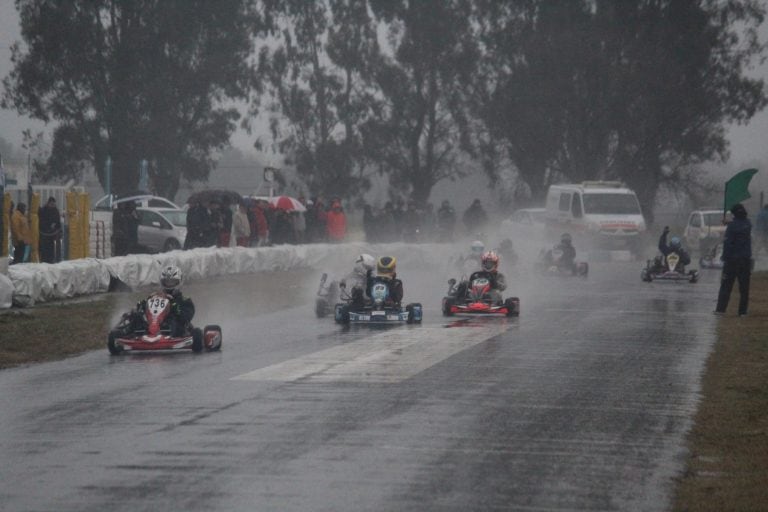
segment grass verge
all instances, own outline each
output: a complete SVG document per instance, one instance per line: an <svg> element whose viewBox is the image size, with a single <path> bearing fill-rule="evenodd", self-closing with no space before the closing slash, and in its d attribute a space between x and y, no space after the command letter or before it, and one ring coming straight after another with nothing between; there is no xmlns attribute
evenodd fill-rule
<svg viewBox="0 0 768 512"><path fill-rule="evenodd" d="M0 369L21 365L62 359L74 355L93 349L106 349L106 336L113 313L114 304L117 296L104 294L73 301L40 305L26 309L13 309L0 314Z"/></svg>
<svg viewBox="0 0 768 512"><path fill-rule="evenodd" d="M679 479L673 509L677 511L768 511L768 272L758 272L752 276L750 302L750 315L741 319L734 314L738 294L734 291L729 307L730 313L719 319L717 342L708 360L702 384L702 397L695 419L695 423L688 437L689 455L684 475Z"/></svg>

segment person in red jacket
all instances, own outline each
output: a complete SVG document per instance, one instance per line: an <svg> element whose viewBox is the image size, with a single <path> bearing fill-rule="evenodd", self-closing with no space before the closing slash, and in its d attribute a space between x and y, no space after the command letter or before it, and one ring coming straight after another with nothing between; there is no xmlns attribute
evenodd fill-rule
<svg viewBox="0 0 768 512"><path fill-rule="evenodd" d="M249 216L251 236L251 246L262 246L266 245L268 241L269 229L268 223L264 213L264 207L261 200L255 200L251 202L249 210Z"/></svg>
<svg viewBox="0 0 768 512"><path fill-rule="evenodd" d="M342 242L346 235L346 217L339 199L334 199L331 204L331 208L327 213L327 234L330 242Z"/></svg>

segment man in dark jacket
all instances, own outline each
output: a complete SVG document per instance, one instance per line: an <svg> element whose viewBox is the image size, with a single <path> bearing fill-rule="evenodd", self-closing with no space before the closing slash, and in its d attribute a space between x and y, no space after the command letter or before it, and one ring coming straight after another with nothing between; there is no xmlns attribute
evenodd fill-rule
<svg viewBox="0 0 768 512"><path fill-rule="evenodd" d="M60 247L62 231L61 220L59 211L56 205L56 201L54 197L50 197L45 206L39 209L39 229L40 237L39 241L40 261L46 263L57 263L60 259Z"/></svg>
<svg viewBox="0 0 768 512"><path fill-rule="evenodd" d="M727 308L734 281L738 279L740 296L738 311L739 316L747 316L752 257L751 238L751 231L752 225L748 219L746 210L742 204L736 204L731 209L734 219L728 224L724 235L723 252L721 259L724 263L715 314L723 314Z"/></svg>

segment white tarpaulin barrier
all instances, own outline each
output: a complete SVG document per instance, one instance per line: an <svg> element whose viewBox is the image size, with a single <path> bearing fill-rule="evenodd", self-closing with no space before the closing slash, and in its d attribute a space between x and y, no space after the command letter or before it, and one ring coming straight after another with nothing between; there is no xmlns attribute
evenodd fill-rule
<svg viewBox="0 0 768 512"><path fill-rule="evenodd" d="M185 251L175 251L152 255L145 254L99 259L87 259L68 261L55 264L35 263L14 265L9 267L8 273L13 286L13 302L19 306L29 306L37 303L108 291L112 280L118 279L132 288L156 284L161 268L171 264L180 267L186 281L195 280L229 274L253 273L264 271L286 270L304 267L339 272L351 270L357 253L366 252L378 256L386 254L396 256L402 266L422 264L445 252L447 246L440 244L408 244L400 243L376 245L360 243L332 244L283 245L271 247L251 248L203 248ZM0 281L0 307L10 307L2 304L3 286Z"/></svg>

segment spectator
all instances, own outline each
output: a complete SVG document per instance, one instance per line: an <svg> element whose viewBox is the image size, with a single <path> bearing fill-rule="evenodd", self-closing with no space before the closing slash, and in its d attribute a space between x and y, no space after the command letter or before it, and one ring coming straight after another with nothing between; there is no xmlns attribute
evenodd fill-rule
<svg viewBox="0 0 768 512"><path fill-rule="evenodd" d="M272 244L284 244L293 243L293 228L289 214L284 209L275 209L274 211L273 222L271 232Z"/></svg>
<svg viewBox="0 0 768 512"><path fill-rule="evenodd" d="M268 235L269 231L266 217L264 213L264 208L261 200L254 200L251 204L250 208L251 218L251 246L259 246L266 245L268 241Z"/></svg>
<svg viewBox="0 0 768 512"><path fill-rule="evenodd" d="M113 254L117 256L123 256L133 253L137 250L139 217L135 209L135 204L131 201L120 202L113 211L113 219L112 226Z"/></svg>
<svg viewBox="0 0 768 512"><path fill-rule="evenodd" d="M124 222L127 238L127 254L139 252L140 248L138 242L138 229L140 222L140 218L138 213L136 210L136 204L132 201L126 201L125 206L125 217Z"/></svg>
<svg viewBox="0 0 768 512"><path fill-rule="evenodd" d="M746 316L748 311L749 290L752 259L751 242L751 224L747 217L747 212L742 204L736 204L731 209L734 218L728 225L724 234L723 251L721 258L724 263L722 272L721 281L715 313L722 314L726 311L734 282L738 279L740 296L738 311L739 316Z"/></svg>
<svg viewBox="0 0 768 512"><path fill-rule="evenodd" d="M384 242L391 242L395 240L398 235L394 204L390 201L386 203L382 212L378 217L380 237L379 236L379 241Z"/></svg>
<svg viewBox="0 0 768 512"><path fill-rule="evenodd" d="M293 230L294 228L294 239L295 243L299 244L303 244L305 242L306 224L304 212L298 211L291 212Z"/></svg>
<svg viewBox="0 0 768 512"><path fill-rule="evenodd" d="M245 204L241 202L238 204L238 208L233 217L233 231L237 246L246 247L250 246L250 233L251 235L250 225Z"/></svg>
<svg viewBox="0 0 768 512"><path fill-rule="evenodd" d="M317 242L325 242L327 239L327 231L328 213L322 196L319 196L315 202L315 223L316 231L315 233Z"/></svg>
<svg viewBox="0 0 768 512"><path fill-rule="evenodd" d="M434 240L435 236L437 220L436 219L436 214L434 209L434 205L429 201L421 213L421 229L422 233L421 240L425 242Z"/></svg>
<svg viewBox="0 0 768 512"><path fill-rule="evenodd" d="M463 221L467 229L468 233L473 234L482 232L487 222L487 215L481 204L480 199L476 198L468 209L463 213Z"/></svg>
<svg viewBox="0 0 768 512"><path fill-rule="evenodd" d="M208 211L198 199L189 202L189 207L186 214L187 234L184 244L184 249L192 249L206 246L206 237L208 228L210 224L210 216Z"/></svg>
<svg viewBox="0 0 768 512"><path fill-rule="evenodd" d="M209 223L206 230L206 240L205 245L209 247L212 246L219 246L219 236L223 227L223 221L221 211L220 202L216 199L211 199L208 206L209 216Z"/></svg>
<svg viewBox="0 0 768 512"><path fill-rule="evenodd" d="M231 202L229 197L225 196L222 201L220 212L221 218L221 223L218 238L218 247L229 247L233 224L233 213L231 207Z"/></svg>
<svg viewBox="0 0 768 512"><path fill-rule="evenodd" d="M334 242L343 242L346 235L346 217L339 199L334 199L331 204L331 208L327 215L327 233L329 241Z"/></svg>
<svg viewBox="0 0 768 512"><path fill-rule="evenodd" d="M443 242L449 242L453 241L454 231L456 220L456 216L455 211L448 200L444 200L442 203L440 208L437 213L438 241Z"/></svg>
<svg viewBox="0 0 768 512"><path fill-rule="evenodd" d="M363 210L363 220L362 218L364 232L366 241L370 243L376 242L378 241L377 232L377 226L376 217L373 212L371 205L365 204Z"/></svg>
<svg viewBox="0 0 768 512"><path fill-rule="evenodd" d="M28 247L32 241L29 223L26 214L26 205L23 203L19 203L12 215L11 220L11 236L14 249L13 264L24 263Z"/></svg>
<svg viewBox="0 0 768 512"><path fill-rule="evenodd" d="M56 205L56 201L54 197L50 197L45 206L39 209L39 229L40 237L39 244L40 258L42 262L49 263L55 263L61 260L61 240L62 230L60 213Z"/></svg>

